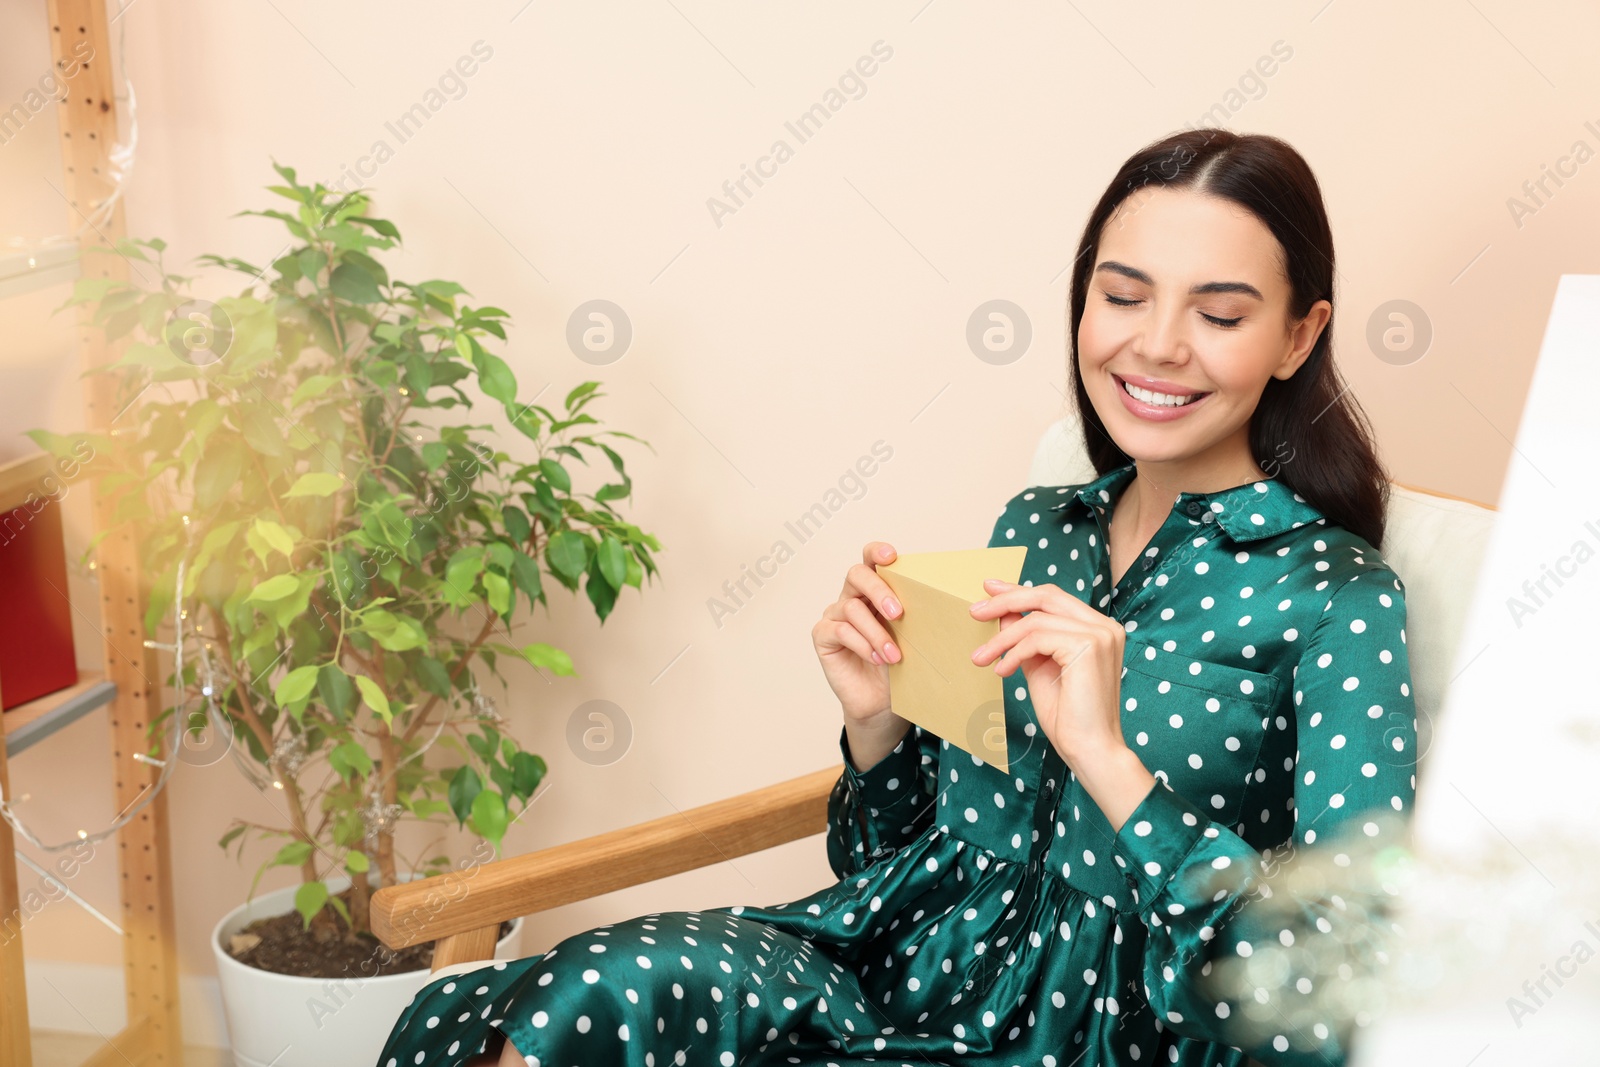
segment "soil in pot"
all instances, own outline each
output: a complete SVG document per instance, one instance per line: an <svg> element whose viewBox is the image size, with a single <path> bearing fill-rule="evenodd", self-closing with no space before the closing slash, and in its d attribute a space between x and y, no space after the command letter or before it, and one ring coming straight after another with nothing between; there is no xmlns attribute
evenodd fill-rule
<svg viewBox="0 0 1600 1067"><path fill-rule="evenodd" d="M251 967L277 973L310 978L346 978L355 973L370 977L431 968L433 940L392 951L370 933L358 933L354 939L347 937L350 929L341 916L329 906L308 931L298 911L255 920L233 935L227 948L231 957ZM503 921L496 935L497 942L510 932L513 922ZM334 894L349 907L351 889ZM331 922L322 921L325 915Z"/></svg>

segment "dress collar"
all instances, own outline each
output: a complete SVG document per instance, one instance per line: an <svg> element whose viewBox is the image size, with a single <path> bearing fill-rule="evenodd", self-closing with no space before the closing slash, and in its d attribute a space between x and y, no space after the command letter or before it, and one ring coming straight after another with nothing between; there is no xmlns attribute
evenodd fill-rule
<svg viewBox="0 0 1600 1067"><path fill-rule="evenodd" d="M1287 485L1273 477L1209 493L1182 492L1176 497L1175 509L1198 523L1217 523L1234 542L1246 542L1277 535L1300 526L1325 520L1323 514ZM1083 507L1104 517L1112 505L1136 474L1136 463L1130 463L1110 470L1075 490L1073 496ZM1073 500L1053 505L1052 511L1072 506Z"/></svg>

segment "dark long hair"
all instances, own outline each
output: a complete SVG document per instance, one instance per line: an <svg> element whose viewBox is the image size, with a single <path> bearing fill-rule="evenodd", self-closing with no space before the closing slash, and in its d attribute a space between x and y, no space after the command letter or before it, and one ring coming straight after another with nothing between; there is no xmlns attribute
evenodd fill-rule
<svg viewBox="0 0 1600 1067"><path fill-rule="evenodd" d="M1088 397L1078 359L1078 335L1103 228L1123 200L1145 186L1183 188L1236 203L1253 213L1274 235L1283 251L1290 291L1290 320L1302 319L1318 299L1334 300L1334 252L1330 227L1317 182L1305 160L1287 143L1275 137L1204 128L1178 133L1144 146L1124 163L1096 205L1085 226L1073 268L1070 292L1069 356L1087 454L1099 474L1133 461L1112 439ZM1290 379L1269 378L1250 423L1249 444L1258 465L1302 496L1333 523L1346 528L1380 550L1390 489L1388 476L1378 458L1367 417L1339 376L1332 357L1333 325L1331 316L1304 362Z"/></svg>

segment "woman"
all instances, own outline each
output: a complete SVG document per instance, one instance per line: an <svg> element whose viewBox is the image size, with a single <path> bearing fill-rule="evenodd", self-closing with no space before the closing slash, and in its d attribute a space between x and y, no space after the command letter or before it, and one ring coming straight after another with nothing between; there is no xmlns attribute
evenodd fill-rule
<svg viewBox="0 0 1600 1067"><path fill-rule="evenodd" d="M1329 987L1352 978L1343 946L1362 939L1360 909L1343 898L1272 900L1265 861L1281 849L1345 848L1397 836L1414 802L1414 726L1402 583L1380 556L1387 483L1358 409L1340 384L1330 355L1334 252L1319 189L1303 159L1280 140L1204 129L1148 145L1125 163L1085 226L1071 280L1071 368L1089 456L1100 476L1084 485L1028 488L1009 499L988 543L1028 547L1019 585L992 581L971 614L1002 626L972 657L1003 676L1010 770L1004 773L900 717L890 708L887 665L901 658L884 623L903 612L873 567L896 558L891 545L871 543L812 634L825 673L842 706L844 772L829 801L828 855L839 883L789 904L652 914L578 934L543 954L430 983L399 1020L379 1064L829 1064L846 1062L1027 1064L1336 1065L1346 1061L1351 1027L1329 1004ZM1318 959L1329 975L1288 965Z"/></svg>

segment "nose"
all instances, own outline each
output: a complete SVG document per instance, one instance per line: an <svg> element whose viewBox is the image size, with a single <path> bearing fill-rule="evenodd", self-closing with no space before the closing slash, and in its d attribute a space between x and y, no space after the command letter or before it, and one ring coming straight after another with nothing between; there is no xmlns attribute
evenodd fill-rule
<svg viewBox="0 0 1600 1067"><path fill-rule="evenodd" d="M1133 339L1132 349L1135 354L1152 364L1181 365L1188 361L1190 349L1184 323L1183 310L1178 308L1167 310L1155 308L1144 318L1141 328Z"/></svg>

